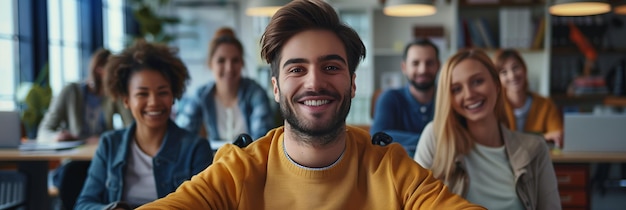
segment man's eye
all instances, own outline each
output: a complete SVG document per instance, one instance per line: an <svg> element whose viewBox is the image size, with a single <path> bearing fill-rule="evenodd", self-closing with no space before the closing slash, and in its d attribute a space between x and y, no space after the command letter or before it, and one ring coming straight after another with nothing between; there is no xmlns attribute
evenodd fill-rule
<svg viewBox="0 0 626 210"><path fill-rule="evenodd" d="M339 70L339 68L335 66L327 66L323 69L328 70Z"/></svg>
<svg viewBox="0 0 626 210"><path fill-rule="evenodd" d="M292 73L296 73L304 71L302 70L304 69L297 67L293 67L295 68L290 68L288 72Z"/></svg>

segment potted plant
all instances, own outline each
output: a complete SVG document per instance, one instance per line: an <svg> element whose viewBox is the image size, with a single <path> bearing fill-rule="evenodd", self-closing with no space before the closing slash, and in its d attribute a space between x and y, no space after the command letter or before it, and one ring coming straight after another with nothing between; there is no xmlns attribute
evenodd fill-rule
<svg viewBox="0 0 626 210"><path fill-rule="evenodd" d="M130 0L129 2L133 10L133 15L139 25L140 33L140 38L142 38L149 42L169 43L177 37L172 33L168 33L165 29L165 25L174 25L180 23L180 19L174 16L170 16L159 14L159 10L163 8L171 1L168 0Z"/></svg>
<svg viewBox="0 0 626 210"><path fill-rule="evenodd" d="M27 139L34 139L36 136L38 127L49 107L52 96L52 91L48 81L48 64L45 64L42 70L33 83L23 83L20 88L20 89L28 91L18 91L21 92L26 92L25 97L23 93L21 97L18 94L18 102L22 110L21 115L21 119Z"/></svg>

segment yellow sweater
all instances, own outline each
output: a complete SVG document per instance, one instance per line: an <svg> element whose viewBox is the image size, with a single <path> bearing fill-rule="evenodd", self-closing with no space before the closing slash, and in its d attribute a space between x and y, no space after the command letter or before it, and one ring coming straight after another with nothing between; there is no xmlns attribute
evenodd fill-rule
<svg viewBox="0 0 626 210"><path fill-rule="evenodd" d="M369 134L363 130L347 126L347 143L344 155L334 166L321 170L304 169L290 162L283 150L283 127L272 130L266 135L245 148L241 149L233 145L226 145L219 150L212 165L180 186L177 190L166 197L140 207L139 209L350 209L483 209L450 192L441 182L436 180L429 171L421 167L407 155L403 148L397 144L382 146L372 145Z"/></svg>
<svg viewBox="0 0 626 210"><path fill-rule="evenodd" d="M559 130L563 131L563 123L561 114L559 110L556 106L550 99L546 98L534 93L531 93L532 103L527 116L524 127L524 132L543 134L550 132ZM508 125L509 129L514 131L517 130L515 115L513 114L513 110L508 101L505 105L505 109L508 120Z"/></svg>

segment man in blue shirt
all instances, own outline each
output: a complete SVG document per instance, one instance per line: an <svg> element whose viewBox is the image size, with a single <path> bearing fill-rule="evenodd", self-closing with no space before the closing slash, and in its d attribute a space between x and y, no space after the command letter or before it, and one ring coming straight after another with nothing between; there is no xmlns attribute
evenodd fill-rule
<svg viewBox="0 0 626 210"><path fill-rule="evenodd" d="M420 39L408 43L404 49L403 58L401 66L403 74L407 77L409 84L403 88L387 90L379 96L375 106L374 119L370 131L372 135L381 131L386 133L393 137L393 141L401 144L406 150L408 154L412 157L423 129L433 118L434 112L434 104L435 84L436 76L440 68L439 53L437 46L428 39Z"/></svg>

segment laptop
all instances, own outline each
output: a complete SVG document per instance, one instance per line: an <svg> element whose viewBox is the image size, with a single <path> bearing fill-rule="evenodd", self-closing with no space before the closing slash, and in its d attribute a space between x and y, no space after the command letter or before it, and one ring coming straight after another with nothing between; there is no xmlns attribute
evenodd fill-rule
<svg viewBox="0 0 626 210"><path fill-rule="evenodd" d="M21 131L21 122L19 114L19 111L0 111L0 148L9 148L18 149L22 151L41 151L60 150L71 149L84 144L86 142L83 140L66 141L58 142L49 142L45 143L37 142L34 140L30 140L22 143L21 138L22 138Z"/></svg>
<svg viewBox="0 0 626 210"><path fill-rule="evenodd" d="M36 140L31 140L33 141L28 141L23 143L19 145L19 150L24 151L52 151L63 150L72 149L84 144L85 144L85 141L83 140L62 141L56 142L46 142L44 143L40 142L36 142Z"/></svg>
<svg viewBox="0 0 626 210"><path fill-rule="evenodd" d="M0 111L0 148L18 148L21 142L21 122L20 117L18 111Z"/></svg>
<svg viewBox="0 0 626 210"><path fill-rule="evenodd" d="M599 115L578 113L574 114L568 114L570 113L564 115L564 143L563 152L626 152L626 115Z"/></svg>

